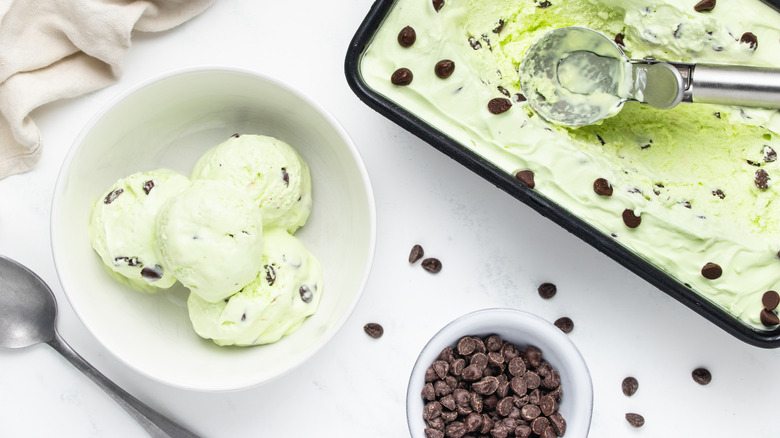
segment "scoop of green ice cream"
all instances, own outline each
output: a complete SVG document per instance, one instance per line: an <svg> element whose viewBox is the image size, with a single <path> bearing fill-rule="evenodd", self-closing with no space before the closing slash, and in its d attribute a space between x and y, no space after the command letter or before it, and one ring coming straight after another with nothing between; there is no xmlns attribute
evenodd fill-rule
<svg viewBox="0 0 780 438"><path fill-rule="evenodd" d="M307 221L312 207L310 170L298 153L288 144L273 137L258 135L235 135L226 141L206 152L198 161L192 170L192 179L216 179L229 181L247 190L261 209L265 227L283 227L292 234Z"/></svg>
<svg viewBox="0 0 780 438"><path fill-rule="evenodd" d="M190 183L188 178L171 170L160 169L153 171L133 174L114 183L96 202L93 207L88 231L92 246L105 264L117 277L136 289L149 292L171 287L177 281L163 266L160 256L154 249L155 229L155 217L164 202L186 189Z"/></svg>
<svg viewBox="0 0 780 438"><path fill-rule="evenodd" d="M168 200L159 211L157 218L157 237L155 244L164 261L163 266L194 294L209 302L219 301L235 293L252 281L260 268L263 245L262 232L263 228L261 212L246 192L227 182L211 180L197 180L186 190Z"/></svg>
<svg viewBox="0 0 780 438"><path fill-rule="evenodd" d="M263 237L265 243L262 258L262 267L255 280L237 293L226 299L210 303L195 294L190 295L188 301L189 314L195 331L203 338L212 339L217 345L235 345L244 346L271 343L296 330L306 318L314 313L318 306L322 292L322 274L319 262L305 247L301 241L280 228L265 230Z"/></svg>

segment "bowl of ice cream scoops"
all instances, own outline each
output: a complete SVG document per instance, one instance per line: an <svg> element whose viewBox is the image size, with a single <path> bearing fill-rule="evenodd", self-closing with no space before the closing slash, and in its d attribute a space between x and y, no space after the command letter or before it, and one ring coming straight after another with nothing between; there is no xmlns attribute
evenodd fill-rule
<svg viewBox="0 0 780 438"><path fill-rule="evenodd" d="M75 313L101 344L129 367L158 382L190 390L221 391L245 389L277 378L310 358L337 333L359 301L371 267L375 244L375 208L370 182L357 149L340 124L319 105L284 83L253 71L223 67L197 67L166 73L133 87L100 110L76 138L59 175L53 201L51 225L53 255L60 282Z"/></svg>

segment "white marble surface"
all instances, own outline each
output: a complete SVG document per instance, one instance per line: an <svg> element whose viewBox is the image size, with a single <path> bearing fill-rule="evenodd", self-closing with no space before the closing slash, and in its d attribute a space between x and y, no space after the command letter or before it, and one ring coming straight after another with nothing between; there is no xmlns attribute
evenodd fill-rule
<svg viewBox="0 0 780 438"><path fill-rule="evenodd" d="M83 356L130 393L204 437L400 437L407 436L404 401L408 376L420 347L444 324L469 310L504 306L528 310L550 320L566 315L576 322L572 336L590 366L596 396L590 437L734 436L775 437L780 433L774 416L779 385L780 350L763 350L738 341L568 233L365 106L348 88L343 71L344 52L371 4L368 0L297 1L219 0L212 8L179 28L156 35L136 34L120 82L96 93L49 105L33 113L44 142L43 158L34 171L0 180L0 252L32 268L50 284L59 301L59 333ZM140 81L170 69L202 64L231 65L254 69L282 79L318 100L342 122L360 149L373 182L378 210L378 240L374 267L362 301L336 338L304 365L267 385L232 393L194 393L167 387L133 372L108 353L76 318L58 282L50 249L49 216L55 180L68 148L88 119L111 98ZM123 410L47 345L18 350L0 349L0 437L141 437L146 435ZM405 261L411 246L417 242L443 261L443 271L434 276ZM628 374L639 378L640 390L630 399L621 394L620 382ZM558 284L558 295L550 301L540 300L535 288L545 280ZM689 375L698 365L712 370L712 384L699 387ZM362 326L371 320L385 325L385 336L376 341L363 334ZM644 414L646 426L633 430L623 418L626 411Z"/></svg>

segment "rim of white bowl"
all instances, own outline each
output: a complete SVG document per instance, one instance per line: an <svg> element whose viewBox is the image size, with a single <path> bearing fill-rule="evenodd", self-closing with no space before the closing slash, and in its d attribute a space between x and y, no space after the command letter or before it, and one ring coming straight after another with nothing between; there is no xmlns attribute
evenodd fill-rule
<svg viewBox="0 0 780 438"><path fill-rule="evenodd" d="M251 69L233 66L208 64L184 67L156 74L129 87L112 98L95 113L84 126L72 143L59 171L54 190L50 220L51 249L59 282L69 303L81 322L101 345L126 366L140 374L165 385L182 389L209 392L218 392L242 390L270 382L286 374L306 362L338 334L354 311L361 299L366 287L374 261L376 244L376 209L373 188L363 159L353 140L341 123L327 110L315 100L296 88L281 80ZM255 379L224 388L198 387L167 381L155 375L119 353L107 343L84 316L82 308L72 300L67 287L63 282L60 273L62 268L55 248L60 244L58 235L54 231L54 219L59 215L65 180L72 162L84 139L95 125L110 109L129 96L154 83L171 77L205 71L217 71L247 74L269 82L295 95L307 103L329 121L346 144L356 164L364 184L369 211L369 229L370 237L367 260L359 286L359 292L347 310L326 335L287 369L259 381Z"/></svg>
<svg viewBox="0 0 780 438"><path fill-rule="evenodd" d="M421 350L411 371L407 390L406 404L408 429L412 438L425 438L416 432L422 422L422 410L412 406L413 404L419 407L420 393L423 387L419 385L419 378L436 358L443 348L469 333L464 333L464 326L475 320L486 322L493 326L499 326L506 321L510 321L515 325L522 321L524 326L530 331L538 333L544 333L544 337L556 346L557 350L569 357L575 369L579 371L576 379L572 379L576 385L578 391L582 391L586 399L587 406L577 405L577 409L587 411L587 415L576 425L577 429L588 433L592 419L593 403L593 384L589 369L581 353L571 339L556 326L539 316L522 310L509 308L486 308L465 314L452 321L435 333Z"/></svg>

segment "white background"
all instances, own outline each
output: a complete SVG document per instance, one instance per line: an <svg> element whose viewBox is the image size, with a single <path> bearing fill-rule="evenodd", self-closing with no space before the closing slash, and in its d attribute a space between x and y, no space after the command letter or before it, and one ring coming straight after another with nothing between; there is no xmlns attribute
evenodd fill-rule
<svg viewBox="0 0 780 438"><path fill-rule="evenodd" d="M596 398L590 437L779 436L775 415L780 387L780 351L756 348L739 341L544 218L364 105L348 88L342 63L350 40L371 6L369 0L220 0L206 12L174 30L158 34L135 34L121 81L99 92L46 106L32 114L43 135L43 157L34 171L0 180L0 252L30 267L52 286L59 304L58 328L63 338L90 362L134 396L204 437L408 437L404 402L408 376L419 350L440 327L466 312L487 307L510 307L528 310L550 320L569 315L576 325L571 337L585 357L592 374ZM77 319L59 285L50 250L49 215L55 181L66 152L84 124L108 101L136 83L168 70L202 64L230 65L253 69L286 81L326 107L348 130L361 152L373 183L378 213L377 250L372 273L360 305L337 336L308 362L270 384L234 393L197 393L167 387L133 372L109 354ZM0 437L143 437L144 433L125 412L52 349L45 345L19 350L0 349ZM434 276L406 262L410 248L417 242L444 263L442 272ZM691 380L690 372L701 365L712 370L712 384L702 387ZM639 378L640 389L631 399L621 394L621 380L630 374ZM558 295L550 301L540 299L535 288L547 280L558 285ZM366 336L361 327L369 321L383 324L386 335L377 341ZM630 427L623 416L629 411L643 414L647 423L641 430Z"/></svg>

